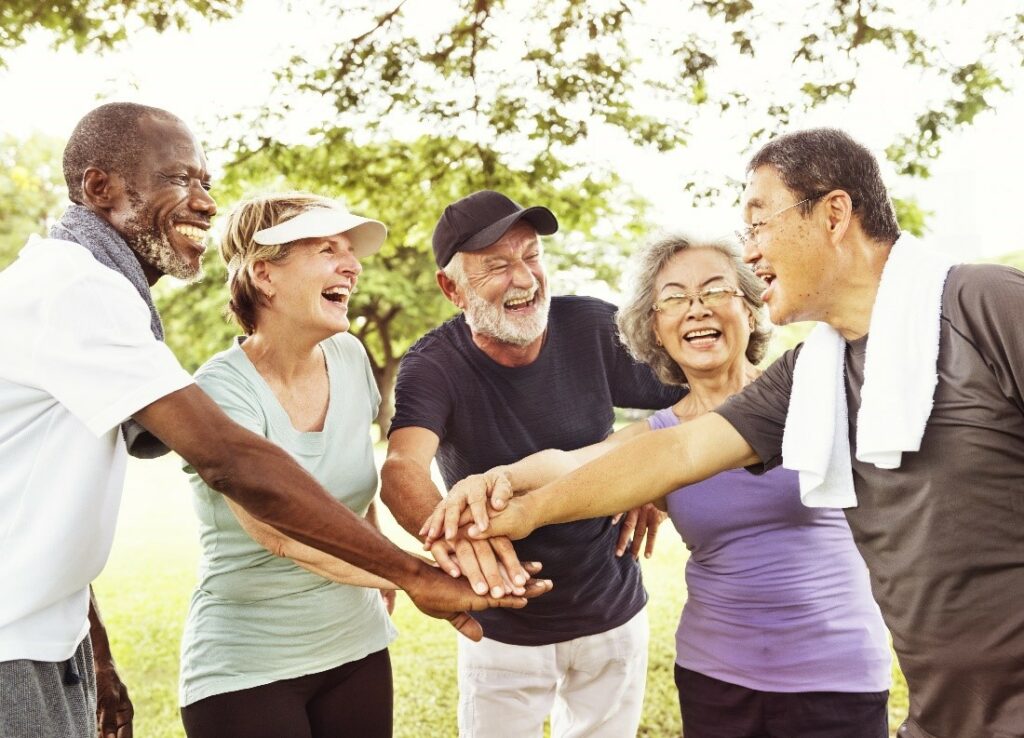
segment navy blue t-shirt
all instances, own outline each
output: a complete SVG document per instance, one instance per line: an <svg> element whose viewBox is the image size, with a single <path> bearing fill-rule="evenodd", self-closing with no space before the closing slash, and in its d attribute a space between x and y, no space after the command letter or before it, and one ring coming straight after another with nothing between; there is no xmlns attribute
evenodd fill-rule
<svg viewBox="0 0 1024 738"><path fill-rule="evenodd" d="M619 341L614 321L615 306L592 297L552 297L547 336L538 358L528 366L510 368L496 363L475 345L462 314L421 337L402 360L396 387L396 412L390 430L418 426L434 432L441 439L436 459L448 489L461 479L547 448L574 449L603 440L613 429L613 407L659 409L677 402L682 389L663 386L647 366L633 361ZM553 580L555 589L518 610L495 609L475 614L488 638L517 645L544 645L604 632L627 622L647 603L639 566L629 555L614 557L619 528L605 517L539 528L514 546L521 561L542 561L542 576Z"/></svg>

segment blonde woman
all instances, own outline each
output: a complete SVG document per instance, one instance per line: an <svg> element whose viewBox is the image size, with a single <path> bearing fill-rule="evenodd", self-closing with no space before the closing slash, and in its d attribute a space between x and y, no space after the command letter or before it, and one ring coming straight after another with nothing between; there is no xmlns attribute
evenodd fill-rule
<svg viewBox="0 0 1024 738"><path fill-rule="evenodd" d="M391 583L289 539L258 523L190 472L202 548L199 583L190 604L182 645L180 700L183 721L189 738L276 738L334 736L387 737L392 729L392 677L387 647L396 634L379 588L393 590ZM243 202L230 214L221 252L229 268L230 310L245 335L198 370L195 381L236 421L284 448L339 501L369 519L377 483L370 432L380 399L363 346L349 333L348 305L362 269L360 259L379 251L387 233L383 223L351 214L334 201L310 194L272 194Z"/></svg>

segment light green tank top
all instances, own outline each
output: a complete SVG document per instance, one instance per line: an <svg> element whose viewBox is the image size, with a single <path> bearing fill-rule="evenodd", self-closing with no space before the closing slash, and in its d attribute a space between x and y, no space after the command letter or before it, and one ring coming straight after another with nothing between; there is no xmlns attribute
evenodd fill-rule
<svg viewBox="0 0 1024 738"><path fill-rule="evenodd" d="M209 488L187 464L199 526L201 549L198 584L190 604L181 646L180 704L184 706L213 695L324 671L382 650L397 636L378 590L336 584L272 554L250 538L237 521L221 494ZM359 515L365 515L378 483L369 428L381 401L363 346L349 334L339 334L321 343L329 372L330 396L323 432L299 432L293 427L287 414L238 343L210 359L195 375L196 382L232 419L285 449L336 498Z"/></svg>

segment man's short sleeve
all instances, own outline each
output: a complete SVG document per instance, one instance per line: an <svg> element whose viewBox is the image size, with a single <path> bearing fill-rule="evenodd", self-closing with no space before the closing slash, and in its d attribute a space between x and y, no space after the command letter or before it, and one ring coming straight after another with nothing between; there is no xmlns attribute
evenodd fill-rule
<svg viewBox="0 0 1024 738"><path fill-rule="evenodd" d="M112 271L108 275L101 273L89 274L58 287L45 300L29 366L32 373L31 382L52 396L97 435L102 435L154 401L190 384L191 380L167 346L152 336L149 309L128 282Z"/></svg>
<svg viewBox="0 0 1024 738"><path fill-rule="evenodd" d="M948 280L947 295L943 305L943 317L948 320L953 328L975 346L993 372L1002 392L1024 414L1024 330L1021 326L1024 313L1024 273L1010 267L995 265L963 265L954 268Z"/></svg>
<svg viewBox="0 0 1024 738"><path fill-rule="evenodd" d="M407 353L401 362L395 389L395 414L388 434L404 427L419 427L432 431L443 441L447 424L453 409L453 402L446 377L440 366L422 351L414 349Z"/></svg>
<svg viewBox="0 0 1024 738"><path fill-rule="evenodd" d="M750 445L762 460L760 470L765 471L781 464L782 440L789 404L794 366L800 346L785 353L764 371L759 378L714 411L725 418ZM760 469L756 466L751 470Z"/></svg>

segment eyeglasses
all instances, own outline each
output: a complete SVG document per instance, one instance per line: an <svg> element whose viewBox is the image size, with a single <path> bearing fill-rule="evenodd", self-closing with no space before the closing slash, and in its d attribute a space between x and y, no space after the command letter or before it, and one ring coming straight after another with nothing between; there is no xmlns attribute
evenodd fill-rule
<svg viewBox="0 0 1024 738"><path fill-rule="evenodd" d="M732 288L722 287L713 287L694 292L683 292L671 294L654 303L652 307L652 311L671 317L679 315L690 309L695 299L704 306L710 308L722 305L732 297L743 295L740 291Z"/></svg>
<svg viewBox="0 0 1024 738"><path fill-rule="evenodd" d="M760 221L754 222L740 230L735 231L735 234L742 246L746 246L750 242L754 240L757 234L757 229L766 224L771 220L790 210L806 203L815 201L830 193L828 192L822 192L804 199L791 205L778 210Z"/></svg>

